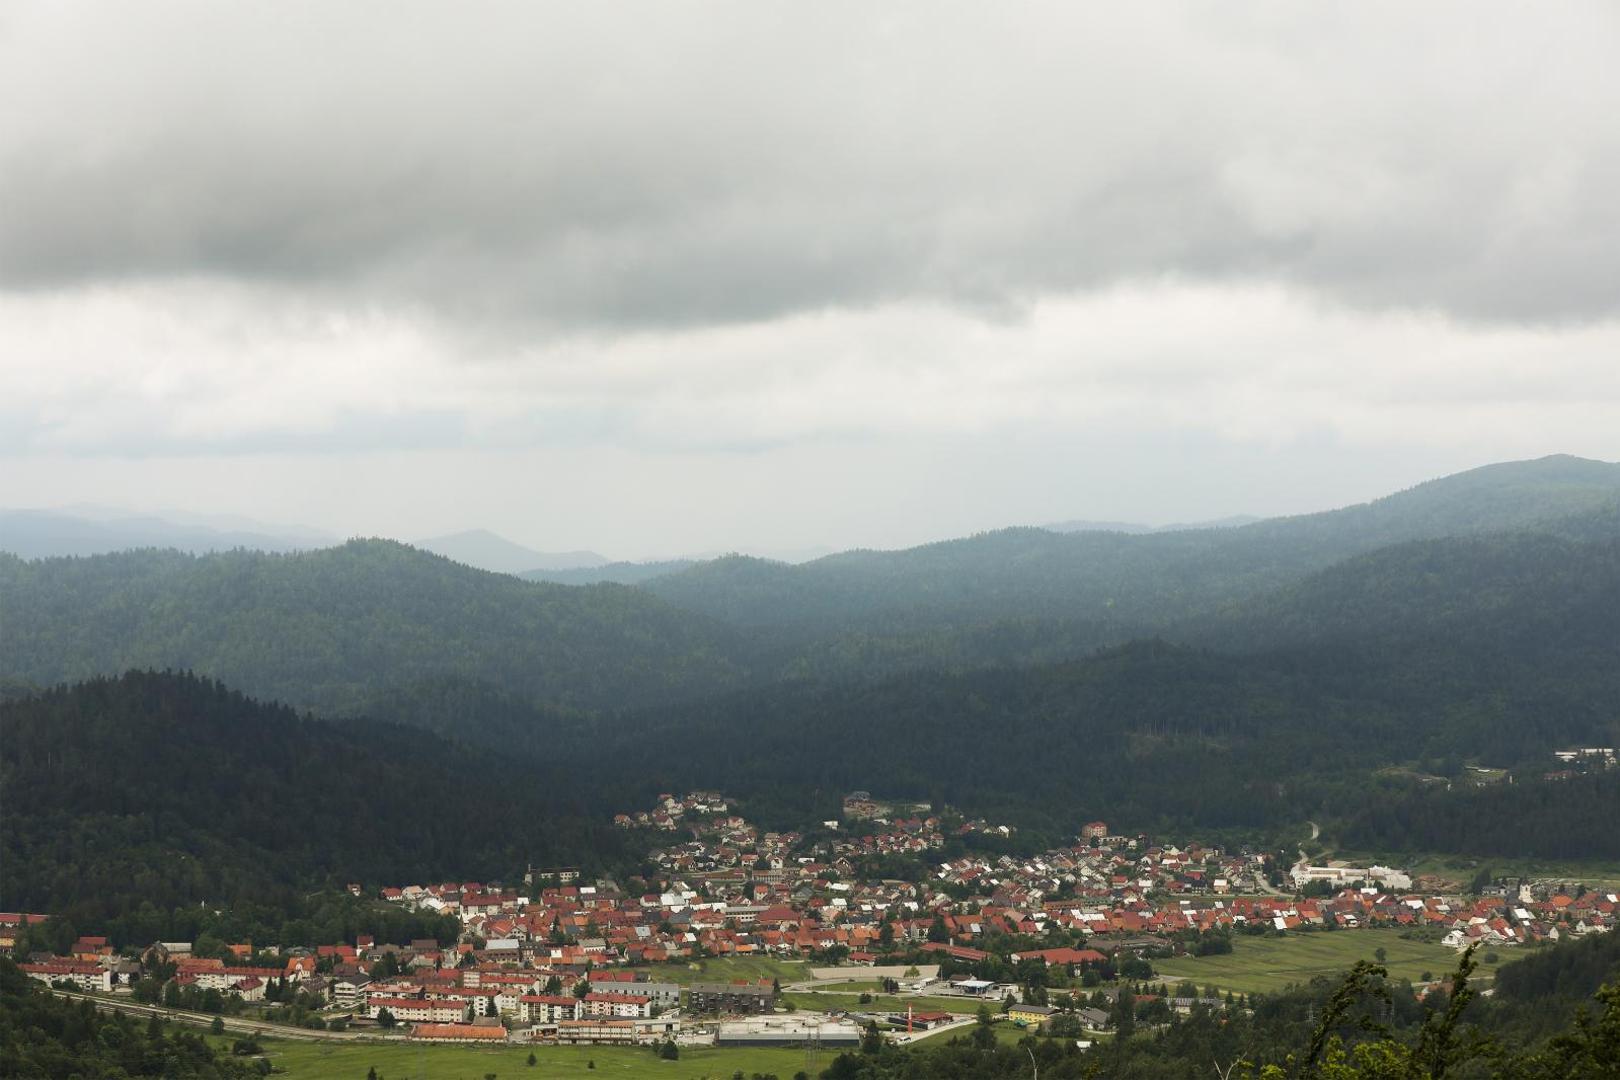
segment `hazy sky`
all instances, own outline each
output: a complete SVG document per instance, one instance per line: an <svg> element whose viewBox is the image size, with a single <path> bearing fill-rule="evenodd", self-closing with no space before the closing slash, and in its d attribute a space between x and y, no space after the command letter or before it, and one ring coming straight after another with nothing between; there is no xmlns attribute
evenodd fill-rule
<svg viewBox="0 0 1620 1080"><path fill-rule="evenodd" d="M234 512L350 533L421 536L484 525L530 545L632 556L709 549L904 544L1001 525L1080 517L1160 521L1343 505L1476 463L1556 452L1620 459L1620 9L1611 3L1262 4L476 3L72 4L0 3L0 506L96 502Z"/></svg>

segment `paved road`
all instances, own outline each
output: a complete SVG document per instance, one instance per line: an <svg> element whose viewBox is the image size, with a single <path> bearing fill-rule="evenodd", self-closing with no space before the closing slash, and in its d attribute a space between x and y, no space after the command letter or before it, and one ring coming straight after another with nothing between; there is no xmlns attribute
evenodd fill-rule
<svg viewBox="0 0 1620 1080"><path fill-rule="evenodd" d="M372 1041L379 1038L374 1033L322 1031L240 1017L222 1016L225 1031L232 1034L316 1041ZM52 988L51 992L70 999L90 1001L103 1010L145 1016L157 1015L166 1019L201 1027L211 1027L215 1015L146 1004L123 998L115 998ZM393 1037L401 1042L403 1037Z"/></svg>
<svg viewBox="0 0 1620 1080"><path fill-rule="evenodd" d="M1297 871L1306 866L1312 865L1309 857L1303 847L1300 847L1298 860L1292 869ZM1313 821L1308 821L1311 831L1310 841L1317 841L1320 836L1320 826ZM1325 864L1331 852L1325 850L1319 857L1319 864Z"/></svg>

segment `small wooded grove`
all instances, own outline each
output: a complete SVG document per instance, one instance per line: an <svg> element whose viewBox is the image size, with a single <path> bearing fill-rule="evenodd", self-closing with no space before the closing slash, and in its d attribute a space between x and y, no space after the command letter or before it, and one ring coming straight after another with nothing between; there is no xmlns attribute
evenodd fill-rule
<svg viewBox="0 0 1620 1080"><path fill-rule="evenodd" d="M19 970L11 960L0 958L0 1076L31 1080L117 1080L128 1077L161 1077L176 1080L243 1080L268 1074L268 1062L218 1051L198 1032L164 1025L155 1018L145 1024L123 1015L99 1012L92 1004L54 996Z"/></svg>

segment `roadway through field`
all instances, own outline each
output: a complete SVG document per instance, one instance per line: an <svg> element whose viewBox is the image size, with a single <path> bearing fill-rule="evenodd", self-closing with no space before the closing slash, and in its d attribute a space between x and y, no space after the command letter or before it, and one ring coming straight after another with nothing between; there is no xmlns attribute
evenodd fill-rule
<svg viewBox="0 0 1620 1080"><path fill-rule="evenodd" d="M319 1041L377 1041L379 1036L371 1033L322 1031L271 1022L224 1016L220 1016L227 1034ZM149 1017L155 1015L166 1020L207 1028L212 1027L215 1014L201 1013L84 993L51 988L51 992L72 1000L89 1001L105 1011ZM392 1037L383 1041L403 1041L403 1037Z"/></svg>

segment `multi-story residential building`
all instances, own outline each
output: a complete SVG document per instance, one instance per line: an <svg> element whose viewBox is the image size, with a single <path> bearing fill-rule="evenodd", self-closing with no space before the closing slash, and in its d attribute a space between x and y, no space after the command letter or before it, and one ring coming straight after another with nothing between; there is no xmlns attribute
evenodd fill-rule
<svg viewBox="0 0 1620 1080"><path fill-rule="evenodd" d="M775 1010L776 994L771 981L762 980L758 983L746 982L694 982L689 989L689 1006L694 1013L733 1013L744 1014L767 1013Z"/></svg>

